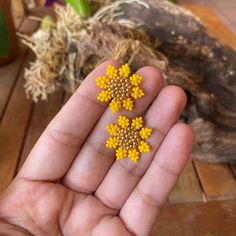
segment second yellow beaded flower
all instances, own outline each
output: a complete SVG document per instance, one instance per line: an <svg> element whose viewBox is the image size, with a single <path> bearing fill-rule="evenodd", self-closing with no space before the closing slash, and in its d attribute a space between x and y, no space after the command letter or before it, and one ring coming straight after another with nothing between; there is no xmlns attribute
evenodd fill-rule
<svg viewBox="0 0 236 236"><path fill-rule="evenodd" d="M118 124L110 124L107 126L107 130L111 136L106 143L106 148L116 149L116 159L119 160L125 157L129 157L133 162L139 162L140 154L146 152L150 152L151 148L149 144L144 140L150 137L152 133L152 129L144 127L144 122L142 117L137 117L131 120L126 116L122 115L118 117Z"/></svg>
<svg viewBox="0 0 236 236"><path fill-rule="evenodd" d="M116 112L124 107L127 110L132 111L134 106L134 100L140 98L144 96L144 92L139 86L143 78L139 74L134 74L130 77L131 71L129 65L125 64L120 68L118 69L111 65L108 66L106 72L106 76L100 76L96 79L96 83L99 87L103 89L98 96L98 100L102 102L106 102L110 101L110 107L113 112Z"/></svg>

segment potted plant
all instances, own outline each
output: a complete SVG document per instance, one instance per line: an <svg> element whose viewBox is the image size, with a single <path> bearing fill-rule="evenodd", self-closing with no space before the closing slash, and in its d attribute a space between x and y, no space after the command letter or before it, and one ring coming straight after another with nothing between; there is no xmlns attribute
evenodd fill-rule
<svg viewBox="0 0 236 236"><path fill-rule="evenodd" d="M0 0L0 33L1 37L0 44L0 65L4 64L10 61L15 58L18 52L18 43L17 38L15 32L15 28L14 23L11 12L10 1Z"/></svg>

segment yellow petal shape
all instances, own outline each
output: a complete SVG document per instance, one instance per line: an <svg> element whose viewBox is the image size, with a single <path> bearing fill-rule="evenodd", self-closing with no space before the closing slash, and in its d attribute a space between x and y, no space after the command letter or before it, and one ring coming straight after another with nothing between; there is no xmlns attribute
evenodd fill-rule
<svg viewBox="0 0 236 236"><path fill-rule="evenodd" d="M106 127L109 134L114 135L115 135L120 131L120 127L116 124L111 124Z"/></svg>
<svg viewBox="0 0 236 236"><path fill-rule="evenodd" d="M128 151L121 148L120 148L116 150L116 156L117 158L115 159L119 160L127 156L128 152Z"/></svg>
<svg viewBox="0 0 236 236"><path fill-rule="evenodd" d="M140 84L143 79L143 77L142 76L137 74L133 74L130 78L130 81L132 85L136 86L136 87L140 85Z"/></svg>
<svg viewBox="0 0 236 236"><path fill-rule="evenodd" d="M121 68L119 68L119 74L121 77L125 77L128 78L131 72L131 70L128 64L125 64L124 66L123 64Z"/></svg>
<svg viewBox="0 0 236 236"><path fill-rule="evenodd" d="M138 162L140 157L140 152L136 149L131 149L133 150L129 150L128 153L128 157L134 162Z"/></svg>
<svg viewBox="0 0 236 236"><path fill-rule="evenodd" d="M145 141L141 141L138 148L141 153L148 152L152 151L151 150L151 149L150 145L146 142Z"/></svg>
<svg viewBox="0 0 236 236"><path fill-rule="evenodd" d="M134 102L131 98L127 98L129 99L123 100L123 107L127 110L132 111L134 106Z"/></svg>
<svg viewBox="0 0 236 236"><path fill-rule="evenodd" d="M121 109L122 108L122 104L121 101L118 101L113 99L110 104L110 107L113 112L114 113Z"/></svg>
<svg viewBox="0 0 236 236"><path fill-rule="evenodd" d="M123 115L122 115L118 117L118 123L120 127L125 128L129 126L130 126L130 122L129 118Z"/></svg>
<svg viewBox="0 0 236 236"><path fill-rule="evenodd" d="M118 69L111 65L108 65L106 72L106 74L108 77L108 78L112 79L118 77Z"/></svg>
<svg viewBox="0 0 236 236"><path fill-rule="evenodd" d="M143 139L146 139L150 137L152 133L152 129L150 128L142 128L139 133L140 133L140 137Z"/></svg>
<svg viewBox="0 0 236 236"><path fill-rule="evenodd" d="M132 90L131 96L136 99L140 98L144 96L144 93L142 89L138 87L134 87Z"/></svg>
<svg viewBox="0 0 236 236"><path fill-rule="evenodd" d="M97 98L99 101L104 102L108 102L111 98L111 97L108 91L106 90L102 90L99 94Z"/></svg>
<svg viewBox="0 0 236 236"><path fill-rule="evenodd" d="M118 147L118 143L116 138L114 137L112 137L108 139L106 143L106 147L109 148L117 148Z"/></svg>
<svg viewBox="0 0 236 236"><path fill-rule="evenodd" d="M98 76L100 77L96 78L96 82L97 86L98 86L103 89L107 88L109 80L107 77L103 76Z"/></svg>
<svg viewBox="0 0 236 236"><path fill-rule="evenodd" d="M132 119L132 126L136 128L138 130L142 128L143 127L143 123L144 123L143 119L140 115L140 117L135 117L137 118Z"/></svg>

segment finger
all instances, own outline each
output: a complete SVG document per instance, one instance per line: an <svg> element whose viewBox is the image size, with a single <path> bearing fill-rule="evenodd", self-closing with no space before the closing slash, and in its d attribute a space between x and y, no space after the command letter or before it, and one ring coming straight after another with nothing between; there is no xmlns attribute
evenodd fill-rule
<svg viewBox="0 0 236 236"><path fill-rule="evenodd" d="M69 167L84 141L97 121L105 110L107 105L98 102L97 97L99 90L95 83L95 78L105 74L107 66L111 64L119 68L119 63L115 61L107 61L100 65L92 72L88 76L76 92L68 102L56 116L48 126L34 147L18 176L19 176L33 180L56 180L62 177Z"/></svg>
<svg viewBox="0 0 236 236"><path fill-rule="evenodd" d="M168 196L178 179L186 164L193 145L193 133L191 128L184 124L176 124L170 131L165 139L147 171L126 202L120 212L120 216L128 229L136 235L149 235L159 213L161 208L166 201Z"/></svg>
<svg viewBox="0 0 236 236"><path fill-rule="evenodd" d="M145 127L149 127L153 128L153 133L151 137L146 141L151 144L152 152L148 153L143 153L139 162L135 163L126 158L116 162L112 166L99 187L96 192L95 195L111 208L120 209L139 181L149 166L153 158L164 138L169 130L177 121L186 103L186 98L185 94L182 89L176 86L167 86L160 92L156 100L149 109L145 117Z"/></svg>
<svg viewBox="0 0 236 236"><path fill-rule="evenodd" d="M84 145L64 179L63 182L65 184L75 191L82 191L87 193L94 192L103 179L110 167L114 161L115 152L105 147L106 140L110 137L106 130L106 126L111 123L116 123L118 114L115 114L111 112L110 108L108 108L86 141ZM128 114L130 116L134 116L143 113L154 99L162 87L163 85L163 79L161 74L159 70L155 68L151 67L145 67L136 72L144 78L141 84L141 88L146 92L144 97L135 101L135 107L133 112L120 111L124 114Z"/></svg>

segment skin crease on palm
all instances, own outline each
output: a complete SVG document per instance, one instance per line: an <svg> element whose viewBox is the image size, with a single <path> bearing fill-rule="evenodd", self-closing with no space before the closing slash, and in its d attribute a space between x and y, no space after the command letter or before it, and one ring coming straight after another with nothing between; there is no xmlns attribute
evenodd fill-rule
<svg viewBox="0 0 236 236"><path fill-rule="evenodd" d="M173 188L187 161L192 147L194 137L191 128L184 124L176 123L186 103L186 96L181 88L174 86L164 86L162 74L158 69L151 67L142 67L137 73L144 77L141 87L145 91L145 96L135 101L135 109L131 112L123 111L113 114L107 104L100 103L96 98L100 90L96 85L95 80L98 76L105 74L106 68L110 64L120 68L120 63L116 61L107 61L100 65L91 73L72 97L48 126L32 150L23 167L17 176L0 198L0 235L21 236L25 235L48 236L61 235L70 236L85 235L104 236L120 236L133 235L144 236L149 235L158 218L161 208L166 201L170 192ZM114 151L104 147L104 143L109 136L105 128L107 124L114 123L120 113L132 117L144 114L145 125L154 129L153 134L148 140L152 148L152 152L142 154L140 162L134 163L126 158L119 161L114 161Z"/></svg>

